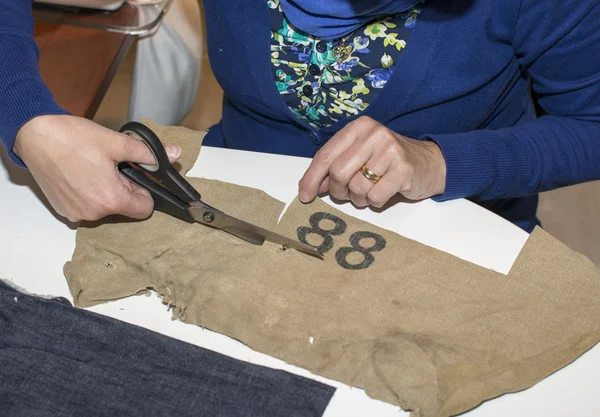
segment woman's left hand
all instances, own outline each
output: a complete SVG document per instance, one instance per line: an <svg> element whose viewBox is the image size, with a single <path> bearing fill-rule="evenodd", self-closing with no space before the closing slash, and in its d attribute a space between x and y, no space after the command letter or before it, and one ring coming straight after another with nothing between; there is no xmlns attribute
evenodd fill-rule
<svg viewBox="0 0 600 417"><path fill-rule="evenodd" d="M363 116L349 123L328 141L315 156L310 166L299 183L299 199L304 202L310 202L320 193L328 191L333 198L340 200L350 200L358 207L368 206L381 207L398 193L411 200L418 200L430 197L444 192L446 180L446 164L441 151L437 144L431 141L421 141L408 138L394 132L370 118ZM361 171L363 165L381 178L377 181L370 181Z"/></svg>

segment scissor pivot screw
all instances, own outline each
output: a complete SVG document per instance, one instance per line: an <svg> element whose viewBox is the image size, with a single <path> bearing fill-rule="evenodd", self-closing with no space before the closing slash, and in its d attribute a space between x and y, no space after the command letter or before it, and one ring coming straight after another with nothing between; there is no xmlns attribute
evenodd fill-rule
<svg viewBox="0 0 600 417"><path fill-rule="evenodd" d="M214 219L214 214L211 212L205 212L203 215L203 220L208 223L211 223Z"/></svg>

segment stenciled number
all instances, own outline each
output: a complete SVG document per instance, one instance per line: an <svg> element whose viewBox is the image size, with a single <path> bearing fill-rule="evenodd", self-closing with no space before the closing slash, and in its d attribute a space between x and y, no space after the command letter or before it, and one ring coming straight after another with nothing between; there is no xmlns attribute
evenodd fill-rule
<svg viewBox="0 0 600 417"><path fill-rule="evenodd" d="M336 252L335 257L338 264L345 269L354 270L366 269L372 265L375 259L371 252L378 252L384 249L386 245L386 240L380 235L366 231L354 232L350 237L350 247L342 247ZM323 254L329 251L333 248L334 244L333 236L343 234L347 228L346 222L340 218L332 214L324 212L316 212L310 216L309 221L310 227L302 226L297 229L297 236L300 241L313 247ZM364 259L360 264L352 264L348 262L347 257L351 252L357 252L363 255ZM311 234L315 234L323 238L323 242L318 246L313 245L307 241L307 236ZM333 222L335 226L331 229L327 230L321 228L321 222L324 220L329 220ZM369 247L365 247L360 244L362 239L374 239L374 244Z"/></svg>
<svg viewBox="0 0 600 417"><path fill-rule="evenodd" d="M301 226L297 230L297 234L298 238L301 242L309 245L315 247L319 252L323 254L329 251L333 248L334 242L332 236L343 234L346 230L347 226L344 220L334 215L323 212L316 212L310 216L309 223L312 227ZM323 238L323 242L318 246L312 245L306 239L309 234L315 234L320 236ZM324 220L331 220L335 225L333 229L327 230L321 228L320 223Z"/></svg>
<svg viewBox="0 0 600 417"><path fill-rule="evenodd" d="M335 256L338 263L343 268L351 270L356 270L365 269L371 266L375 260L375 259L371 252L378 252L384 249L386 245L386 240L380 235L366 231L360 231L352 234L349 240L351 247L342 247L337 251ZM363 261L358 264L352 264L348 262L347 257L352 252L360 252L364 257ZM374 239L374 244L369 247L364 247L359 243L364 239Z"/></svg>

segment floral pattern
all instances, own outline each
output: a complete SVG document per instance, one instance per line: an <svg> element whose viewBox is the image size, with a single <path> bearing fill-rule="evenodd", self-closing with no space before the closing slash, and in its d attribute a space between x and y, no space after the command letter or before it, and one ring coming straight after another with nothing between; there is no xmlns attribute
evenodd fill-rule
<svg viewBox="0 0 600 417"><path fill-rule="evenodd" d="M420 9L415 7L403 13L383 17L356 30L345 38L329 41L325 41L294 28L283 13L278 0L268 0L267 5L271 12L271 62L277 89L292 112L299 118L316 128L328 126L346 117L357 115L365 110L387 83L397 67L402 52L406 46L411 31L415 26ZM336 60L336 52L340 61Z"/></svg>

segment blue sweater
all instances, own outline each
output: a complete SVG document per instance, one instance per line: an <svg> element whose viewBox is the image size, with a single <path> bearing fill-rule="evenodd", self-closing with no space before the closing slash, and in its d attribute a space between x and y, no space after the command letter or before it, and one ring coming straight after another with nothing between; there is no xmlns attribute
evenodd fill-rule
<svg viewBox="0 0 600 417"><path fill-rule="evenodd" d="M439 201L464 197L482 204L528 231L536 225L537 192L600 178L600 6L597 0L432 0L423 5L419 21L390 81L364 113L407 137L432 139L441 147L447 166L447 184L444 194L434 198ZM204 143L208 145L310 157L336 132L352 119L344 119L329 127L317 130L298 120L288 108L275 87L269 62L270 32L269 11L264 0L204 0L209 58L214 72L225 93L222 121L211 129ZM31 0L0 0L0 136L9 150L20 126L35 115L62 112L42 83L36 68L37 51L32 39ZM548 115L536 120L531 90L538 95L540 105Z"/></svg>

